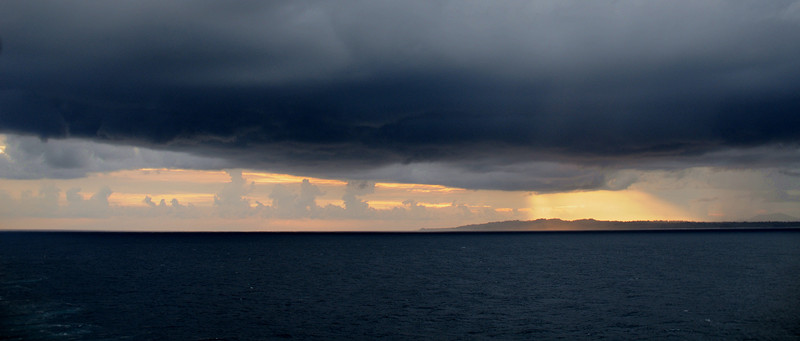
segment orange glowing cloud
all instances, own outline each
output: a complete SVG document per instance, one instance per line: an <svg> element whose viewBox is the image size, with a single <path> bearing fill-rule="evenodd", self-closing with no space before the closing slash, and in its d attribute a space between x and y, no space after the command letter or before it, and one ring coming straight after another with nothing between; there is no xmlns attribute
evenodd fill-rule
<svg viewBox="0 0 800 341"><path fill-rule="evenodd" d="M458 188L449 187L438 185L413 184L397 183L376 183L376 188L399 190L421 193L447 193L465 191L464 189Z"/></svg>
<svg viewBox="0 0 800 341"><path fill-rule="evenodd" d="M195 170L185 169L164 169L145 168L136 170L125 170L113 172L105 174L96 174L95 176L102 178L104 177L122 179L133 181L172 182L210 183L222 183L227 182L231 179L226 172L222 171Z"/></svg>
<svg viewBox="0 0 800 341"><path fill-rule="evenodd" d="M254 172L243 172L242 176L249 181L258 184L282 184L301 183L304 179L308 179L312 183L316 185L326 185L343 186L347 184L346 182L338 180L325 179L308 177L304 177L285 174Z"/></svg>

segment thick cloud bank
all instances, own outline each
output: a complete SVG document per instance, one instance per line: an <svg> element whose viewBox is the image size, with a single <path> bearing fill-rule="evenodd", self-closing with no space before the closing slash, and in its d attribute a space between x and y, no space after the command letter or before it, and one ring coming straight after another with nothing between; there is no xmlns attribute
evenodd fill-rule
<svg viewBox="0 0 800 341"><path fill-rule="evenodd" d="M700 1L633 2L541 1L537 2L379 1L340 3L292 1L203 3L147 1L69 2L3 1L0 5L0 75L0 132L34 135L44 138L77 137L226 159L230 166L319 175L442 183L470 188L573 189L609 186L600 169L628 167L653 168L687 165L751 166L753 159L739 155L761 150L756 163L797 164L797 144L800 139L800 44L800 2ZM489 174L530 174L556 163L577 172L593 166L593 172L536 180L539 175L487 181ZM407 176L409 168L451 173ZM573 175L581 179L563 185L558 182Z"/></svg>

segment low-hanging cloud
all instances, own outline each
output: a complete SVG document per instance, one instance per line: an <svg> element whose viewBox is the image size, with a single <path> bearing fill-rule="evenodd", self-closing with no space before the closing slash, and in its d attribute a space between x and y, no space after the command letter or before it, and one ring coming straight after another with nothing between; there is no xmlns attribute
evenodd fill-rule
<svg viewBox="0 0 800 341"><path fill-rule="evenodd" d="M225 184L222 190L214 196L214 206L218 209L220 214L224 217L242 217L247 216L250 209L250 201L244 197L252 190L254 185L252 182L248 184L242 175L241 170L228 170L231 181Z"/></svg>
<svg viewBox="0 0 800 341"><path fill-rule="evenodd" d="M101 143L86 139L56 139L44 140L31 136L23 136L11 134L0 139L0 144L4 145L3 151L0 155L0 177L12 179L39 179L43 178L62 179L80 178L90 173L145 168L221 169L229 162L217 158L197 156L182 152L156 150L125 145L116 145Z"/></svg>
<svg viewBox="0 0 800 341"><path fill-rule="evenodd" d="M0 57L0 132L55 138L73 137L185 153L204 160L224 159L224 165L208 163L205 167L247 167L301 174L446 184L469 188L526 189L544 191L625 187L609 181L616 169L691 166L749 167L754 164L738 156L750 150L767 151L758 158L770 167L799 163L795 151L800 140L800 62L800 42L793 36L800 28L797 1L744 2L726 1L588 3L584 1L496 2L370 2L338 4L299 2L181 4L152 1L66 4L5 1L0 5L3 53ZM74 177L88 164L97 169L122 168L123 164L108 165L94 154L15 148L36 157L33 175ZM558 164L570 169L563 177L547 173L548 164ZM443 171L423 173L430 165Z"/></svg>

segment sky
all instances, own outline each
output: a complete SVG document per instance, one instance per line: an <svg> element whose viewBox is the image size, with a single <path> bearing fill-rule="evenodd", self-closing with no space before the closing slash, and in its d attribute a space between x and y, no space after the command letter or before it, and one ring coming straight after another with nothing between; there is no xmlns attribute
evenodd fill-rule
<svg viewBox="0 0 800 341"><path fill-rule="evenodd" d="M71 2L7 0L0 3L0 229L159 230L414 230L502 220L552 218L570 219L731 221L778 214L800 216L800 1L477 1L356 1L340 3L315 1L91 1Z"/></svg>

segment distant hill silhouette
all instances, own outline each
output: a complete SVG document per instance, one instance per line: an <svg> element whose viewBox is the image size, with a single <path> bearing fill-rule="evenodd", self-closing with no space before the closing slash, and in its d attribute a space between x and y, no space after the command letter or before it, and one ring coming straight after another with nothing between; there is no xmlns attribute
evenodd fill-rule
<svg viewBox="0 0 800 341"><path fill-rule="evenodd" d="M763 214L752 217L747 221L756 222L763 222L767 221L772 222L783 222L796 221L800 221L797 217L794 217L786 214L780 213L774 213L772 214Z"/></svg>
<svg viewBox="0 0 800 341"><path fill-rule="evenodd" d="M573 230L593 231L614 230L697 230L720 229L800 229L800 221L773 221L721 222L660 221L608 221L589 219L576 220L570 221L558 219L537 219L539 220L522 221L516 220L467 225L452 228L432 229L423 229L423 231L453 232L472 231L478 232L505 231L550 231Z"/></svg>

